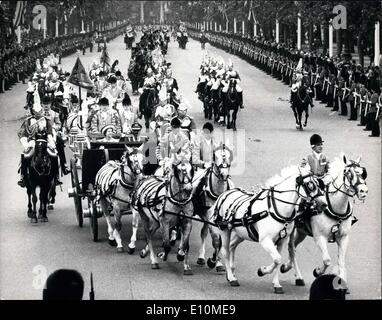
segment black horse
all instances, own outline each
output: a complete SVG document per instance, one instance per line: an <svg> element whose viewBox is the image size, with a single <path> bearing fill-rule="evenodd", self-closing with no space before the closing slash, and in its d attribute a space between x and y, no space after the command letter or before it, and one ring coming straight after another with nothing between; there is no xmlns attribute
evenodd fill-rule
<svg viewBox="0 0 382 320"><path fill-rule="evenodd" d="M307 87L303 82L300 87L294 92L292 90L291 94L291 98L290 100L292 109L295 117L296 123L296 129L303 130L303 126L306 127L309 115L309 106L310 104L313 108L313 104L311 96ZM304 111L305 113L305 120L303 125L302 124L302 115Z"/></svg>
<svg viewBox="0 0 382 320"><path fill-rule="evenodd" d="M138 92L138 88L139 88L143 86L144 76L144 64L133 60L131 60L128 70L128 76L131 81L132 89L134 95Z"/></svg>
<svg viewBox="0 0 382 320"><path fill-rule="evenodd" d="M44 139L37 139L35 145L34 153L30 159L24 159L26 172L24 173L25 181L28 197L28 216L31 220L31 223L37 223L36 210L37 199L36 188L40 187L39 201L40 199L40 206L38 219L42 222L48 222L47 213L47 209L49 194L50 191L54 189L55 185L55 177L58 169L57 158L51 157L48 152L47 145L47 141Z"/></svg>
<svg viewBox="0 0 382 320"><path fill-rule="evenodd" d="M150 128L149 127L149 124L153 114L154 107L158 104L159 100L157 91L153 88L146 88L140 97L139 104L139 113L144 116L146 129Z"/></svg>
<svg viewBox="0 0 382 320"><path fill-rule="evenodd" d="M228 89L226 93L222 92L223 108L223 115L226 120L227 125L227 129L231 129L231 127L234 131L238 130L236 128L236 122L238 110L241 103L239 93L237 92L236 83L235 79L230 79ZM231 113L232 115L232 123L231 120Z"/></svg>
<svg viewBox="0 0 382 320"><path fill-rule="evenodd" d="M211 98L211 88L212 87L208 86L208 82L207 80L198 83L197 87L195 92L198 93L198 99L202 101L203 102L203 106L205 118L210 120L212 119L213 109L213 104Z"/></svg>

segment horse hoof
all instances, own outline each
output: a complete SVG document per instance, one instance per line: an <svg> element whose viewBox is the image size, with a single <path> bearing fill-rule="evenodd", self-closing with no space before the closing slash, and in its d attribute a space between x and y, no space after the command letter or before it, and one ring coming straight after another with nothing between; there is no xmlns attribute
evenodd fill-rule
<svg viewBox="0 0 382 320"><path fill-rule="evenodd" d="M236 126L235 128L234 126L233 131L237 131Z"/></svg>
<svg viewBox="0 0 382 320"><path fill-rule="evenodd" d="M33 224L38 223L38 219L36 217L32 217L31 219L31 223Z"/></svg>
<svg viewBox="0 0 382 320"><path fill-rule="evenodd" d="M143 250L140 251L140 256L142 259L146 257L148 253L148 251L147 251L143 249Z"/></svg>
<svg viewBox="0 0 382 320"><path fill-rule="evenodd" d="M108 243L109 245L113 247L117 247L117 243L115 239L111 240L109 238Z"/></svg>
<svg viewBox="0 0 382 320"><path fill-rule="evenodd" d="M180 262L184 261L185 257L185 255L177 254L177 260Z"/></svg>
<svg viewBox="0 0 382 320"><path fill-rule="evenodd" d="M261 277L265 275L265 274L260 267L257 272L258 276Z"/></svg>
<svg viewBox="0 0 382 320"><path fill-rule="evenodd" d="M43 223L48 222L48 218L47 217L43 217L42 221Z"/></svg>
<svg viewBox="0 0 382 320"><path fill-rule="evenodd" d="M135 250L135 248L132 248L128 247L127 252L127 253L131 255L134 254Z"/></svg>
<svg viewBox="0 0 382 320"><path fill-rule="evenodd" d="M157 254L157 258L158 256L161 260L166 261L167 259L165 252L160 252Z"/></svg>
<svg viewBox="0 0 382 320"><path fill-rule="evenodd" d="M284 291L282 287L274 287L274 293L279 294L284 294Z"/></svg>
<svg viewBox="0 0 382 320"><path fill-rule="evenodd" d="M206 264L205 259L201 258L198 258L197 260L197 264L200 265L205 265Z"/></svg>
<svg viewBox="0 0 382 320"><path fill-rule="evenodd" d="M185 269L184 271L184 275L193 275L194 274L192 270L190 269Z"/></svg>
<svg viewBox="0 0 382 320"><path fill-rule="evenodd" d="M235 287L239 287L240 285L238 281L236 280L232 280L234 281L229 281L230 285L230 286Z"/></svg>
<svg viewBox="0 0 382 320"><path fill-rule="evenodd" d="M218 266L217 265L216 270L218 273L221 272L225 272L226 271L224 266Z"/></svg>
<svg viewBox="0 0 382 320"><path fill-rule="evenodd" d="M214 261L210 258L208 258L207 262L207 266L211 269L213 269L216 265L216 261Z"/></svg>
<svg viewBox="0 0 382 320"><path fill-rule="evenodd" d="M316 278L320 276L320 275L317 270L318 269L314 269L313 272L313 276Z"/></svg>
<svg viewBox="0 0 382 320"><path fill-rule="evenodd" d="M229 125L227 125L227 129L231 129L231 126Z"/></svg>
<svg viewBox="0 0 382 320"><path fill-rule="evenodd" d="M28 209L27 214L28 218L33 218L34 216L33 211L29 210Z"/></svg>
<svg viewBox="0 0 382 320"><path fill-rule="evenodd" d="M305 283L303 279L296 279L295 281L295 285L298 286L305 286Z"/></svg>
<svg viewBox="0 0 382 320"><path fill-rule="evenodd" d="M151 264L151 269L155 270L158 269L159 269L159 264L158 263L155 263Z"/></svg>
<svg viewBox="0 0 382 320"><path fill-rule="evenodd" d="M54 208L53 204L49 204L47 207L48 210L53 210Z"/></svg>
<svg viewBox="0 0 382 320"><path fill-rule="evenodd" d="M123 253L124 252L124 248L122 247L118 247L117 250L118 253Z"/></svg>

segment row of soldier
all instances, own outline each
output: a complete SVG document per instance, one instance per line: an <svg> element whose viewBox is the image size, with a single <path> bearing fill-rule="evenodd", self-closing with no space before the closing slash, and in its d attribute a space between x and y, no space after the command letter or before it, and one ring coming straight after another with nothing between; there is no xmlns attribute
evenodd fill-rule
<svg viewBox="0 0 382 320"><path fill-rule="evenodd" d="M0 93L3 93L19 82L25 83L28 78L35 70L35 61L38 59L42 60L53 53L61 58L72 54L79 50L85 54L86 47L92 50L95 40L102 38L104 42L108 42L118 36L122 31L122 26L108 31L99 32L97 39L93 40L93 32L77 34L65 35L60 37L50 38L43 40L34 41L30 39L24 39L21 44L14 42L0 49Z"/></svg>
<svg viewBox="0 0 382 320"><path fill-rule="evenodd" d="M349 114L349 121L356 121L359 116L361 126L365 126L365 131L371 130L371 136L380 136L379 122L381 118L379 110L382 105L381 86L382 74L379 66L371 66L363 68L360 64L337 57L333 58L314 52L306 52L287 47L285 44L264 40L259 37L241 36L215 32L193 31L192 35L204 42L208 40L211 44L238 56L282 81L290 86L297 81L303 80L311 89L313 97L324 103L333 111L340 111L340 115L345 116ZM296 79L297 74L296 70L301 59L302 61L302 79Z"/></svg>

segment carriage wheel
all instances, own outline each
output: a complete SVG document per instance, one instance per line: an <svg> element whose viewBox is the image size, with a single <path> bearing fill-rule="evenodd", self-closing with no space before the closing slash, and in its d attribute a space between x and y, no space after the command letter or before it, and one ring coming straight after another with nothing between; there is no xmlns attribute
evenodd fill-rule
<svg viewBox="0 0 382 320"><path fill-rule="evenodd" d="M98 240L98 216L96 202L95 200L91 200L89 206L91 206L92 210L91 211L90 221L92 238L94 242L97 242Z"/></svg>
<svg viewBox="0 0 382 320"><path fill-rule="evenodd" d="M73 197L74 201L75 209L78 225L79 227L83 227L83 214L81 198L78 194L81 194L81 188L79 184L79 182L78 175L75 158L70 160L71 172L71 178L72 186L76 191L76 195Z"/></svg>

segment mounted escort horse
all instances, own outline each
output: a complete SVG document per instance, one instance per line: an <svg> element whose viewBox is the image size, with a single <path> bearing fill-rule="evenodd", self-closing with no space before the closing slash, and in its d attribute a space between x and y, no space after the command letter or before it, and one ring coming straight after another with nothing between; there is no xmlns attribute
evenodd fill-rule
<svg viewBox="0 0 382 320"><path fill-rule="evenodd" d="M309 116L309 106L313 107L313 101L311 95L311 91L306 82L304 77L301 82L297 82L292 85L290 102L292 110L294 114L296 122L296 129L303 130L303 126L306 127ZM302 117L303 111L305 114L305 120L303 125L302 123Z"/></svg>
<svg viewBox="0 0 382 320"><path fill-rule="evenodd" d="M213 160L212 165L208 168L197 172L193 180L194 192L193 198L194 210L194 215L204 221L201 231L201 245L197 262L200 265L205 265L205 241L209 230L216 233L215 229L212 228L208 229L208 210L213 206L219 195L235 187L230 177L230 169L233 158L233 152L224 144L220 144L220 146L214 150ZM211 262L216 265L216 268L218 272L225 271L225 270L220 260L216 261ZM213 242L213 247L220 244L217 242ZM212 237L213 239L217 239L217 237Z"/></svg>
<svg viewBox="0 0 382 320"><path fill-rule="evenodd" d="M257 194L238 188L231 189L221 194L209 212L209 221L219 226L218 233L221 238L221 246L227 272L226 277L231 286L240 286L234 273L235 267L235 251L239 244L245 240L259 242L264 249L271 255L273 261L271 265L259 268L258 275L263 276L276 270L273 283L275 293L283 293L283 289L279 282L279 269L281 262L281 252L287 236L292 232L296 215L295 207L302 198L315 203L320 210L326 206L325 198L318 186L318 182L307 169L293 166L281 170L281 176L277 175L269 180L264 188ZM212 262L216 260L220 253L220 246L216 246L213 257L208 260ZM211 268L213 263L208 263ZM214 242L220 239L213 239Z"/></svg>
<svg viewBox="0 0 382 320"><path fill-rule="evenodd" d="M240 105L241 104L239 95L236 88L236 79L231 79L229 80L228 91L226 92L222 92L222 101L223 103L222 112L227 125L227 129L231 129L231 127L234 131L238 130L236 128L236 123L237 115ZM231 121L232 118L232 123Z"/></svg>
<svg viewBox="0 0 382 320"><path fill-rule="evenodd" d="M143 114L145 121L145 125L146 129L148 129L150 124L150 120L152 119L153 113L154 110L159 101L158 94L155 88L150 87L146 87L143 91L142 95L140 96L139 103L139 112L142 117Z"/></svg>
<svg viewBox="0 0 382 320"><path fill-rule="evenodd" d="M97 198L107 222L109 236L108 241L111 246L116 246L119 253L124 251L120 231L121 233L122 224L121 220L123 212L127 212L130 210L131 194L138 183L143 177L144 156L142 152L143 146L136 148L125 147L128 149L123 157L121 162L114 161L110 161L103 166L97 173L95 181L95 188L98 193ZM133 233L128 248L128 253L132 254L135 249L136 236L139 222L137 215L133 215L132 225L133 227ZM114 214L114 224L111 220L111 214Z"/></svg>
<svg viewBox="0 0 382 320"><path fill-rule="evenodd" d="M364 201L367 195L368 191L366 184L367 173L366 168L360 166L360 158L354 161L350 160L343 154L340 158L336 158L331 164L328 172L332 179L325 190L325 194L328 205L326 209L322 211L304 212L296 222L296 226L291 235L288 243L289 259L287 263L281 266L281 272L286 272L294 267L297 287L306 285L299 269L296 257L296 247L308 236L312 237L322 253L323 266L315 268L313 273L315 277L324 274L331 262L327 246L327 242L336 242L338 249L338 276L347 281L346 274L345 257L351 229L351 226L357 221L353 215L353 210L352 201L355 195L359 200Z"/></svg>
<svg viewBox="0 0 382 320"><path fill-rule="evenodd" d="M141 53L136 56L134 60L132 59L130 62L128 69L128 77L131 82L133 95L138 93L138 88L142 87L144 79L145 67L144 61L144 57L142 53Z"/></svg>
<svg viewBox="0 0 382 320"><path fill-rule="evenodd" d="M31 220L31 223L36 223L40 220L42 222L48 222L47 212L47 208L49 200L49 194L51 190L55 188L55 178L58 172L58 160L56 151L50 149L46 139L42 137L37 137L33 146L23 154L25 163L21 169L26 171L23 173L28 196L28 216ZM36 190L38 186L40 190L39 198L40 202L38 221L36 216L37 211L36 207L37 203L37 195Z"/></svg>
<svg viewBox="0 0 382 320"><path fill-rule="evenodd" d="M189 244L189 239L192 227L192 220L187 218L193 216L192 187L192 181L194 174L193 166L181 155L176 155L174 161L166 178L155 176L144 178L140 182L132 196L132 208L133 214L140 214L144 226L147 244L145 248L139 253L143 259L150 252L151 266L152 269L158 269L159 267L157 256L154 251L152 241L155 233L160 227L162 230L164 252L157 254L163 261L167 261L168 255L171 249L170 240L170 229L179 225L181 226L182 239L177 254L178 261L184 261L184 275L192 275L193 273L188 262Z"/></svg>

